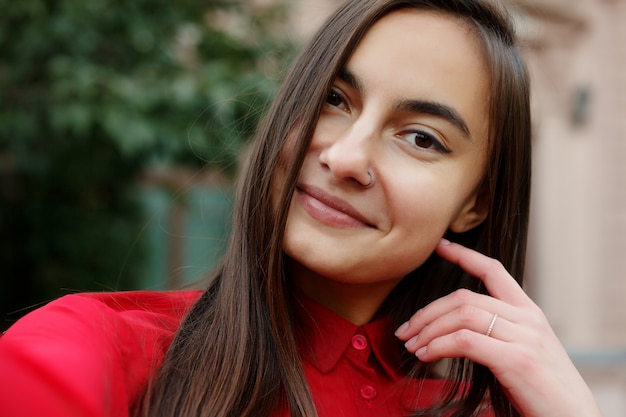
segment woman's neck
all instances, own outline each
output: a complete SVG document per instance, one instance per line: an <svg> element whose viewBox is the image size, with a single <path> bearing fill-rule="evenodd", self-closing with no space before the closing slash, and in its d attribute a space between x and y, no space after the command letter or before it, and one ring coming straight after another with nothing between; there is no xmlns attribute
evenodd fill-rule
<svg viewBox="0 0 626 417"><path fill-rule="evenodd" d="M351 283L323 277L291 261L287 271L288 277L296 288L310 298L356 325L362 325L373 320L385 299L400 280L388 280L371 283Z"/></svg>

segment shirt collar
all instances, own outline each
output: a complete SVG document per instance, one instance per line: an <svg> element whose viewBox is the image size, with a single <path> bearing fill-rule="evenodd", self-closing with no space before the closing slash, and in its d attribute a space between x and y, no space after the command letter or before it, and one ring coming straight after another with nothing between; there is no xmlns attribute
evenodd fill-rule
<svg viewBox="0 0 626 417"><path fill-rule="evenodd" d="M401 349L400 344L393 334L393 329L390 321L386 316L361 326L355 325L332 311L304 295L300 293L296 299L297 323L297 340L299 352L303 359L316 368L320 373L325 374L332 370L352 343L352 338L357 334L362 334L366 336L375 357L388 377L397 379L399 372Z"/></svg>

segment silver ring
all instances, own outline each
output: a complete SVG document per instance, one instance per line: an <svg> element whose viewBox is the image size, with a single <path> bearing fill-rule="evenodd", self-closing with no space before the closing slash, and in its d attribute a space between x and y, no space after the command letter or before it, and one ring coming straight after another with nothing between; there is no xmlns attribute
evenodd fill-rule
<svg viewBox="0 0 626 417"><path fill-rule="evenodd" d="M496 313L495 312L487 330L486 335L488 337L490 337L491 334L495 324L497 317L498 319L498 314Z"/></svg>
<svg viewBox="0 0 626 417"><path fill-rule="evenodd" d="M369 176L370 181L366 184L363 185L363 187L368 187L372 185L373 183L373 177L372 175L368 170L367 173Z"/></svg>

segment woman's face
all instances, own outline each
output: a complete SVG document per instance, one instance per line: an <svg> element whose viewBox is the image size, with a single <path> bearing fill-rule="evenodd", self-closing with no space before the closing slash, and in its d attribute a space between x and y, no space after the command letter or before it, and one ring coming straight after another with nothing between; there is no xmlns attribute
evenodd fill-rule
<svg viewBox="0 0 626 417"><path fill-rule="evenodd" d="M466 25L456 18L430 12L402 10L385 16L369 30L336 80L319 118L298 182L290 208L284 240L284 250L290 259L289 274L310 296L321 288L360 288L386 295L401 278L424 262L447 229L462 233L480 223L486 215L486 205L478 190L485 168L487 151L489 80L476 36Z"/></svg>

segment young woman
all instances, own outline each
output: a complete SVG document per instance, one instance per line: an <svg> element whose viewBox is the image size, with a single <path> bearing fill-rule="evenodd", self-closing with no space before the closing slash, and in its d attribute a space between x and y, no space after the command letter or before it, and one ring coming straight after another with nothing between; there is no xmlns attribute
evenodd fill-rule
<svg viewBox="0 0 626 417"><path fill-rule="evenodd" d="M295 63L257 135L241 185L229 251L206 292L88 294L65 297L24 318L0 339L0 415L124 416L402 416L600 416L594 400L541 313L513 277L522 279L528 217L530 166L530 124L527 76L508 22L499 10L483 0L354 0L339 9L321 29Z"/></svg>

